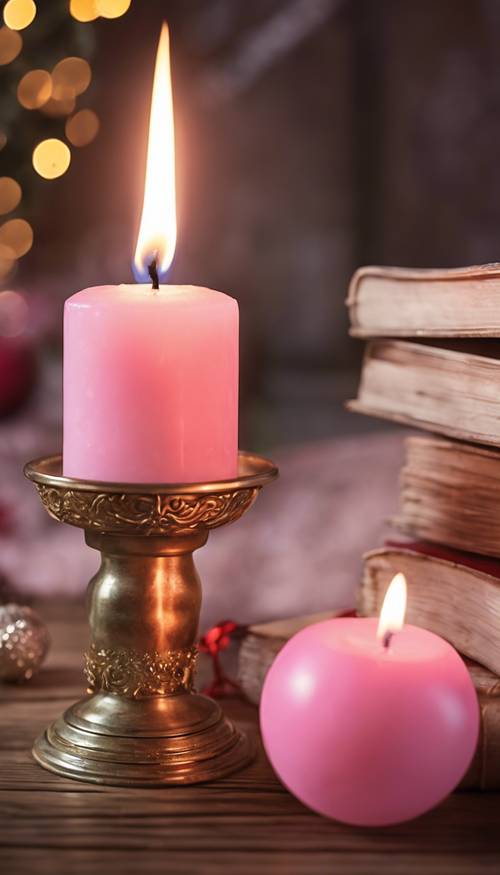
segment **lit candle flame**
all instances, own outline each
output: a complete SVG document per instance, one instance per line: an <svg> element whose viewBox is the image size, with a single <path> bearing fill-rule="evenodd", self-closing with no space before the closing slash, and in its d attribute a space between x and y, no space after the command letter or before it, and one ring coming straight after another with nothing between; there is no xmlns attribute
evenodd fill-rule
<svg viewBox="0 0 500 875"><path fill-rule="evenodd" d="M173 107L170 66L169 31L164 22L161 32L156 59L151 106L143 207L133 266L137 281L146 281L151 274L150 268L155 262L158 275L166 273L174 257L177 232L175 188L175 153Z"/></svg>
<svg viewBox="0 0 500 875"><path fill-rule="evenodd" d="M384 646L388 646L394 633L400 630L403 626L406 607L407 593L407 588L405 576L401 573L397 573L391 581L387 589L382 606L377 632L377 637L383 641Z"/></svg>

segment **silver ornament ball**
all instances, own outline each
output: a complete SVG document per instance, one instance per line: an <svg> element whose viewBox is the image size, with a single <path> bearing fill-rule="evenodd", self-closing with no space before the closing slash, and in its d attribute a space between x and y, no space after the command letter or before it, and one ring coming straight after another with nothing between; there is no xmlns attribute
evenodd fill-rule
<svg viewBox="0 0 500 875"><path fill-rule="evenodd" d="M37 613L28 607L24 607L13 603L0 606L0 680L10 682L22 682L30 679L39 669L47 653L50 641L48 632L44 623Z"/></svg>

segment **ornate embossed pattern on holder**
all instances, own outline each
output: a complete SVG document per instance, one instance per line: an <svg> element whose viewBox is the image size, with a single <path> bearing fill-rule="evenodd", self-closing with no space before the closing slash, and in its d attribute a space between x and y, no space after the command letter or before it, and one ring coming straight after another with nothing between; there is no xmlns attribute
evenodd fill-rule
<svg viewBox="0 0 500 875"><path fill-rule="evenodd" d="M89 652L85 654L85 675L91 691L104 691L135 699L155 696L170 695L183 690L191 691L197 654L196 647L187 650L169 651L163 654L156 652L140 653L123 649L99 649L91 645Z"/></svg>
<svg viewBox="0 0 500 875"><path fill-rule="evenodd" d="M59 521L98 532L141 535L183 535L201 527L214 528L237 520L253 503L258 493L258 487L203 494L184 495L119 493L84 491L51 486L40 483L34 483L43 503L51 516Z"/></svg>

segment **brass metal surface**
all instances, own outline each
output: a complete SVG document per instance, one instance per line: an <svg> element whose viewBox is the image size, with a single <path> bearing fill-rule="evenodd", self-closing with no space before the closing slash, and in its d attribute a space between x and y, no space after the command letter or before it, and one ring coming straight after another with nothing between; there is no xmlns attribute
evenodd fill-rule
<svg viewBox="0 0 500 875"><path fill-rule="evenodd" d="M199 782L221 777L246 765L252 759L252 746L246 737L226 719L217 703L192 691L196 654L196 640L201 602L201 585L193 560L193 551L205 545L210 529L238 519L253 503L260 489L278 475L273 463L254 455L240 452L237 479L197 484L121 484L91 482L62 476L60 456L52 456L27 464L24 474L33 481L50 516L84 529L87 544L101 553L101 567L88 585L88 605L91 639L85 659L85 671L89 687L88 695L70 708L37 739L32 753L44 768L81 780L107 784L138 786Z"/></svg>

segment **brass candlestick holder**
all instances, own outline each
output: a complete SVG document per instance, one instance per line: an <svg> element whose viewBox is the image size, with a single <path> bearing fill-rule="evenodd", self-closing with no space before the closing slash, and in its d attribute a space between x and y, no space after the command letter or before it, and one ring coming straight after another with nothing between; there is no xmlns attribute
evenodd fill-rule
<svg viewBox="0 0 500 875"><path fill-rule="evenodd" d="M245 766L252 759L252 746L248 738L227 719L216 702L192 690L197 651L195 646L201 602L201 585L191 554L206 543L210 529L238 520L251 506L262 487L278 476L276 466L260 456L240 452L237 479L210 483L188 484L124 484L86 481L62 476L61 455L34 460L25 467L25 475L34 482L44 506L54 519L85 529L86 544L102 553L101 567L88 586L88 604L92 640L85 656L85 671L90 693L73 705L36 740L32 753L41 766L64 776L95 783L134 786L194 783L220 778Z"/></svg>

